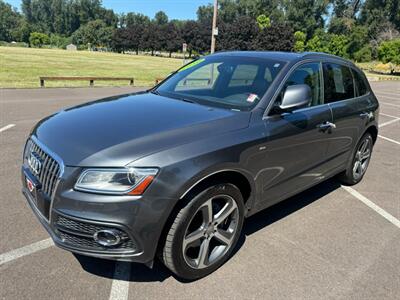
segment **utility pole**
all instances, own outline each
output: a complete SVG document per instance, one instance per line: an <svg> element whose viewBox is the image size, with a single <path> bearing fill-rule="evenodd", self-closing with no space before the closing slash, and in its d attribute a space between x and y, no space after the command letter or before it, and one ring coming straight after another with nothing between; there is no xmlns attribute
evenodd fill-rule
<svg viewBox="0 0 400 300"><path fill-rule="evenodd" d="M218 36L217 20L218 2L218 0L214 0L214 8L213 15L212 28L211 45L211 54L215 52L216 38L217 34Z"/></svg>

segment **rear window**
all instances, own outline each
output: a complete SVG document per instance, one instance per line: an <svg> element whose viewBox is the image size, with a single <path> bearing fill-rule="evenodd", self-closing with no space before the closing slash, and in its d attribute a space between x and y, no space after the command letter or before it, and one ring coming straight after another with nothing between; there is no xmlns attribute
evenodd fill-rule
<svg viewBox="0 0 400 300"><path fill-rule="evenodd" d="M354 87L352 74L349 67L337 64L329 63L323 63L324 83L324 103L330 103L343 100L350 99L355 97L354 92Z"/></svg>
<svg viewBox="0 0 400 300"><path fill-rule="evenodd" d="M364 79L362 75L357 71L353 69L352 68L355 83L357 92L357 96L362 96L368 93L368 89Z"/></svg>

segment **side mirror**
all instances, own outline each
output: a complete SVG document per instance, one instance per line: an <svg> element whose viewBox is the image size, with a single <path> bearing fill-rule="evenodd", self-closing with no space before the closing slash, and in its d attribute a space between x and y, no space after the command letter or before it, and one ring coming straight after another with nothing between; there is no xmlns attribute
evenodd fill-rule
<svg viewBox="0 0 400 300"><path fill-rule="evenodd" d="M297 85L292 85L287 87L283 96L283 98L280 105L279 106L280 109L284 110L293 108L300 107L307 105L311 100L311 89L308 85L304 84L301 84Z"/></svg>

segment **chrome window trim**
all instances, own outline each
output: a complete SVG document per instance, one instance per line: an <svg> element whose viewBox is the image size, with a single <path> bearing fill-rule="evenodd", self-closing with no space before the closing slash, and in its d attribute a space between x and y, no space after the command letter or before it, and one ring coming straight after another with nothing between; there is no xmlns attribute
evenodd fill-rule
<svg viewBox="0 0 400 300"><path fill-rule="evenodd" d="M296 68L306 63L318 63L320 64L322 80L321 85L322 83L322 99L323 103L314 107L325 105L329 105L337 103L342 103L345 101L355 100L366 97L371 96L371 89L368 83L368 89L367 93L361 96L354 94L354 98L345 99L329 103L325 103L324 91L325 87L324 81L323 66L324 63L332 63L348 67L352 73L353 83L354 88L356 88L354 83L353 68L356 72L359 69L351 63L346 61L340 61L334 58L324 58L318 59L316 58L304 60L298 62L291 67L280 84L272 97L270 102L265 110L262 119L263 121L272 117L268 115L276 99L287 80ZM365 81L365 75L362 71L358 71L363 78ZM309 109L313 107L308 107L303 109Z"/></svg>

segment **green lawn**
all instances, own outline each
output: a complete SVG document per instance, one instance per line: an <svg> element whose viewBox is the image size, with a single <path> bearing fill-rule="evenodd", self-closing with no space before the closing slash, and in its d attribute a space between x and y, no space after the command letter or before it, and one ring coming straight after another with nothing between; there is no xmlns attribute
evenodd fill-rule
<svg viewBox="0 0 400 300"><path fill-rule="evenodd" d="M41 49L9 47L0 47L0 88L26 88L39 87L39 76L96 76L131 77L135 78L135 86L150 86L154 84L155 78L160 77L164 77L181 66L183 60L157 57L129 55L110 53L93 52L83 51L70 51L54 49ZM88 86L89 82L71 81L50 81L46 83L46 87L81 86ZM104 82L96 81L94 86L128 85L128 82L116 81Z"/></svg>

